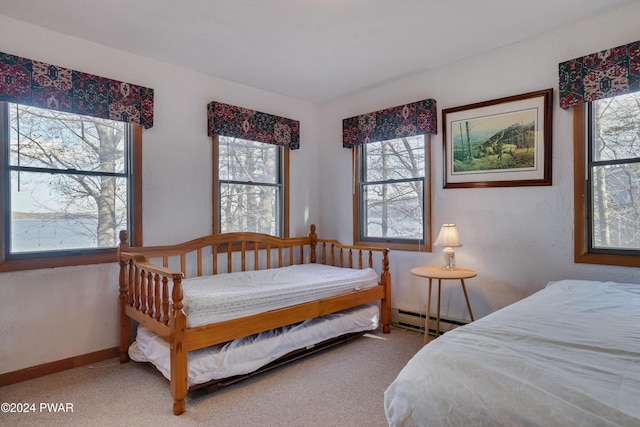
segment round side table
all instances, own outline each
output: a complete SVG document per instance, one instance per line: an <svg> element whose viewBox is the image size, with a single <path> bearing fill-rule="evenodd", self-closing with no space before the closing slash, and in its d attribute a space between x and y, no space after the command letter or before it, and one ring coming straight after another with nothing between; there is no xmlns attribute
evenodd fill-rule
<svg viewBox="0 0 640 427"><path fill-rule="evenodd" d="M442 280L460 280L464 294L471 321L475 321L473 315L469 301L464 279L476 277L477 273L473 270L461 268L456 268L452 270L446 270L439 266L424 266L411 269L411 274L429 279L428 301L426 309L425 330L424 344L428 342L431 300L432 286L432 279L438 279L437 302L437 311L436 336L440 335L440 322L441 284Z"/></svg>

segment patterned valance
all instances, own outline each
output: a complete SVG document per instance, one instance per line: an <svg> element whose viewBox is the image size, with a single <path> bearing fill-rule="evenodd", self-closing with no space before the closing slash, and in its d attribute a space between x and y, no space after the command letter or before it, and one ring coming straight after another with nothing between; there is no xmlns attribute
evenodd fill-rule
<svg viewBox="0 0 640 427"><path fill-rule="evenodd" d="M145 128L153 127L154 90L152 89L77 71L0 52L0 100L71 113L140 124Z"/></svg>
<svg viewBox="0 0 640 427"><path fill-rule="evenodd" d="M216 135L232 137L288 147L292 149L298 149L300 138L300 122L298 121L214 101L208 104L208 136Z"/></svg>
<svg viewBox="0 0 640 427"><path fill-rule="evenodd" d="M559 64L559 79L560 107L564 109L574 105L638 91L640 90L640 41L631 43L570 60Z"/></svg>
<svg viewBox="0 0 640 427"><path fill-rule="evenodd" d="M348 148L367 143L425 134L437 134L437 123L436 102L433 98L420 101L349 118L343 120L343 147Z"/></svg>

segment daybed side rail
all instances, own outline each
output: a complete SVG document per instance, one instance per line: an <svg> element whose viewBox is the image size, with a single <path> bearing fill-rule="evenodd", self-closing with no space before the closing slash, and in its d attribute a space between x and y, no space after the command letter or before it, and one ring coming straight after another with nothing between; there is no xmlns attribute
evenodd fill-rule
<svg viewBox="0 0 640 427"><path fill-rule="evenodd" d="M389 249L385 248L348 245L344 245L335 240L322 239L318 239L318 242L321 243L321 263L328 265L342 267L356 268L354 265L354 252L357 258L357 268L361 269L365 266L363 261L366 256L367 267L373 268L373 253L378 252L382 254L383 261L388 255ZM347 264L345 267L345 253L347 258Z"/></svg>
<svg viewBox="0 0 640 427"><path fill-rule="evenodd" d="M120 252L121 263L121 296L125 297L123 302L128 306L145 315L150 319L165 325L169 325L171 303L183 299L175 297L182 294L182 280L183 276L181 272L148 262L147 258L139 253L129 252Z"/></svg>
<svg viewBox="0 0 640 427"><path fill-rule="evenodd" d="M335 240L317 239L317 242L321 244L321 260L322 264L341 267L356 268L354 265L354 252L356 252L357 262L357 268L362 269L364 266L362 257L366 256L368 268L373 268L373 254L379 252L381 256L380 285L384 287L385 296L381 301L381 321L384 333L390 333L391 313L391 276L389 270L389 248L370 247L351 245L344 245ZM348 263L345 267L345 253L346 253ZM327 251L329 257L327 261ZM338 260L336 260L336 252Z"/></svg>

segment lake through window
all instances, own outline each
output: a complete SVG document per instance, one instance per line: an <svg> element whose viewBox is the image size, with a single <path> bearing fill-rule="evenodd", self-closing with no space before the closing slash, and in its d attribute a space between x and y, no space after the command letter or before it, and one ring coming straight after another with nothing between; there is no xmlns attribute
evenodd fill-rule
<svg viewBox="0 0 640 427"><path fill-rule="evenodd" d="M95 252L118 246L118 230L129 229L130 222L131 146L131 125L121 122L8 103L3 103L3 185L4 259L31 258L35 256L49 256L72 255Z"/></svg>

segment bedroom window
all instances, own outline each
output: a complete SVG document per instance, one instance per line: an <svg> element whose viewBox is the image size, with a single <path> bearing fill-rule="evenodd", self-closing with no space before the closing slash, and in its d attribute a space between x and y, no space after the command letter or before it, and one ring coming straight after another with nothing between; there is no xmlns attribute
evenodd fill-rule
<svg viewBox="0 0 640 427"><path fill-rule="evenodd" d="M426 135L420 135L364 144L355 148L354 170L356 183L354 205L356 223L354 240L363 245L384 243L387 247L406 250L430 250L425 245L427 230L425 226L431 223L428 217L429 183L427 179Z"/></svg>
<svg viewBox="0 0 640 427"><path fill-rule="evenodd" d="M134 205L140 204L139 193L134 199L134 188L140 188L140 177L134 174L133 160L140 161L141 127L126 123L10 103L1 103L2 149L3 259L0 265L2 271L115 261L119 230L128 229L134 243L141 234L139 215L134 219Z"/></svg>
<svg viewBox="0 0 640 427"><path fill-rule="evenodd" d="M640 266L640 178L640 91L603 99L574 107L575 155L576 205L576 262L632 266Z"/></svg>
<svg viewBox="0 0 640 427"><path fill-rule="evenodd" d="M214 234L230 232L255 232L284 237L288 236L288 192L287 188L289 149L281 146L226 136L214 136L214 227Z"/></svg>

